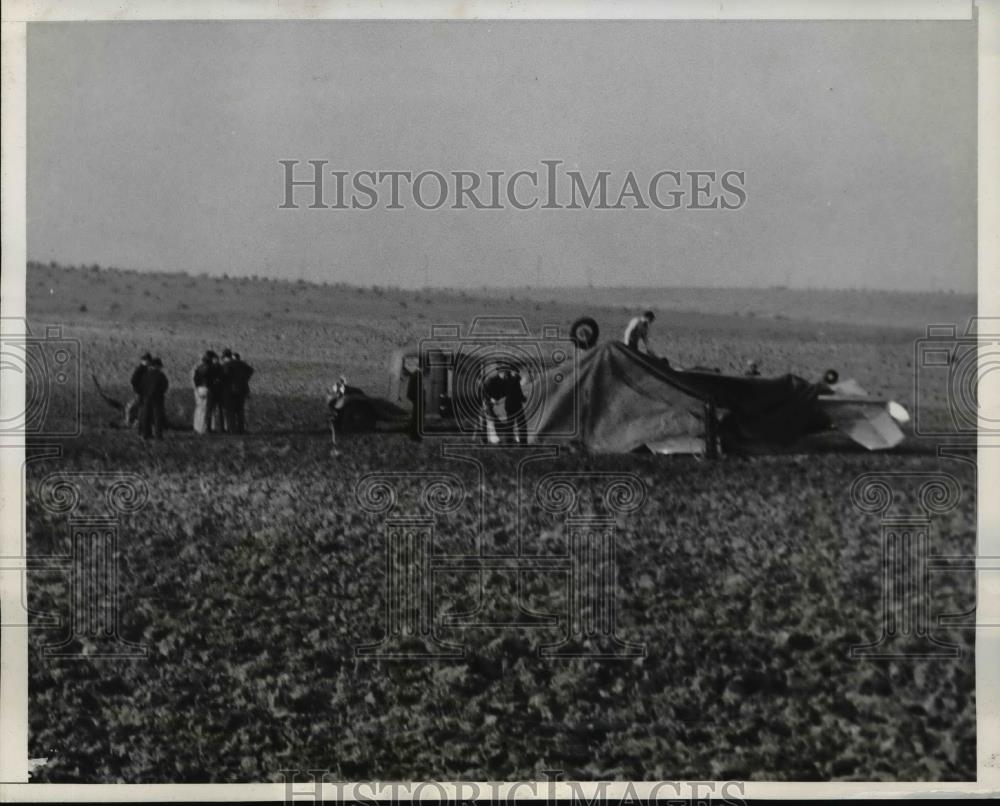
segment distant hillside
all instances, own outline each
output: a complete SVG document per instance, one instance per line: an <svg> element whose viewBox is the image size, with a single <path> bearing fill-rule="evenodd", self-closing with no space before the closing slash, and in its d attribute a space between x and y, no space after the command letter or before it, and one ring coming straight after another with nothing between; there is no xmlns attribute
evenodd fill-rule
<svg viewBox="0 0 1000 806"><path fill-rule="evenodd" d="M389 358L397 347L431 337L434 325L457 325L463 338L475 317L520 317L540 342L550 339L552 326L564 340L574 319L587 314L597 321L603 340L620 338L629 317L647 305L661 312L651 333L651 347L680 367L711 367L739 375L752 360L766 376L790 372L813 380L832 367L877 395L886 395L911 407L917 367L913 366L915 344L929 323L953 322L961 326L973 311L971 298L948 295L864 295L847 292L648 290L643 298L630 289L477 290L473 291L364 287L259 278L153 273L32 263L26 272L27 312L32 329L61 324L64 336L80 340L84 378L94 374L110 388L128 379L136 357L148 350L162 356L175 387L183 388L198 357L208 348L239 350L257 370L258 404L270 394L270 420L297 427L314 422L326 388L343 372L355 386L396 397L388 372ZM824 312L839 317L841 322L822 321ZM934 393L943 401L948 391L943 386Z"/></svg>
<svg viewBox="0 0 1000 806"><path fill-rule="evenodd" d="M682 311L731 316L776 318L894 328L923 330L928 324L945 323L964 324L977 310L976 295L941 292L921 292L854 290L766 288L659 288L574 287L570 288L519 288L513 293L533 299L559 299L564 302L593 303L599 300L602 306L622 306L634 309L650 308L660 311ZM479 294L507 296L512 291L484 289Z"/></svg>
<svg viewBox="0 0 1000 806"><path fill-rule="evenodd" d="M691 313L723 318L730 327L734 318L753 331L749 320L802 323L812 328L821 324L923 332L928 324L953 323L962 326L977 312L976 295L938 292L914 293L901 291L761 289L579 287L540 287L457 289L433 288L412 290L373 285L369 287L264 278L154 273L86 266L77 267L28 262L26 287L31 312L71 314L84 306L111 319L145 316L161 319L195 312L254 313L266 317L324 315L334 311L362 319L369 313L384 314L388 303L403 319L420 320L450 311L525 315L527 319L538 313L566 318L590 312L599 319L625 320L634 311L646 308L674 313L668 319L675 326L683 326Z"/></svg>

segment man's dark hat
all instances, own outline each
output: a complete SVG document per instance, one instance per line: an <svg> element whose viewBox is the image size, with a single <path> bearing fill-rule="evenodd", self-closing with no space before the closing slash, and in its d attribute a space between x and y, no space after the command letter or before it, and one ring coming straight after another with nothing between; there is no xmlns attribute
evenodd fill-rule
<svg viewBox="0 0 1000 806"><path fill-rule="evenodd" d="M143 361L147 361L147 362L152 360L152 356L148 351L141 356L140 360Z"/></svg>
<svg viewBox="0 0 1000 806"><path fill-rule="evenodd" d="M210 350L208 350L204 355L204 360L209 360L217 357L217 355L214 351Z"/></svg>
<svg viewBox="0 0 1000 806"><path fill-rule="evenodd" d="M231 358L233 355L231 349L227 348L223 350L222 355L223 358Z"/></svg>

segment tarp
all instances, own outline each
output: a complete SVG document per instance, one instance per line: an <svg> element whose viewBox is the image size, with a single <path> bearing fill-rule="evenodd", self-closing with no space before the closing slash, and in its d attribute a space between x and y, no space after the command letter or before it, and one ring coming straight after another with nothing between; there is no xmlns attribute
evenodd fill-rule
<svg viewBox="0 0 1000 806"><path fill-rule="evenodd" d="M819 387L793 375L770 378L724 376L717 373L673 370L663 361L637 352L620 343L609 341L577 354L576 367L565 365L547 372L528 386L529 442L569 439L595 452L628 452L643 446L675 437L704 437L705 402L712 402L726 416L727 427L745 438L791 443L815 424Z"/></svg>

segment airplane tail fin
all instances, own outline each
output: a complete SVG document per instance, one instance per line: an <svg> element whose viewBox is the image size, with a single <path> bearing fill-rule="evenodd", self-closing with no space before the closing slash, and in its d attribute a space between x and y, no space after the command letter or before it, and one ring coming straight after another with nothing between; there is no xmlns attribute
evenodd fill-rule
<svg viewBox="0 0 1000 806"><path fill-rule="evenodd" d="M824 407L835 428L869 450L887 450L895 447L904 440L905 435L884 404L855 402Z"/></svg>
<svg viewBox="0 0 1000 806"><path fill-rule="evenodd" d="M94 384L101 398L110 406L120 412L124 412L125 408L125 404L117 399L111 397L104 392L101 387L96 376L93 372L91 376Z"/></svg>

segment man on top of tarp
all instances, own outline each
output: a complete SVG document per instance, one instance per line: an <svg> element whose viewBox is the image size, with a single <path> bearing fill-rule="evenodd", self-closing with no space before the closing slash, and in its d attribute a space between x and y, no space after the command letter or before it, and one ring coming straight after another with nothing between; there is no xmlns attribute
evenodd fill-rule
<svg viewBox="0 0 1000 806"><path fill-rule="evenodd" d="M641 315L631 319L625 331L623 339L624 344L634 350L640 353L640 342L643 348L642 352L651 355L656 355L650 349L648 344L649 326L656 319L652 310L647 310Z"/></svg>

